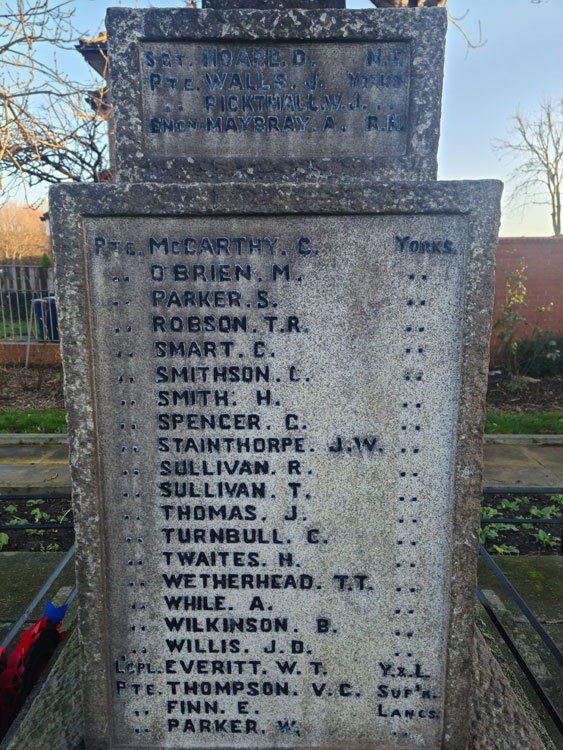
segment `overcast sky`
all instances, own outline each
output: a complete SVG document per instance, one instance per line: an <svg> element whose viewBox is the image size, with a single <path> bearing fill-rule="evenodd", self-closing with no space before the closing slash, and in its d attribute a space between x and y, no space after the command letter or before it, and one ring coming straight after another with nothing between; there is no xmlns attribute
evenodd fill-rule
<svg viewBox="0 0 563 750"><path fill-rule="evenodd" d="M496 178L506 181L501 236L540 236L552 234L549 206L528 206L524 212L511 207L509 175L513 168L509 160L503 158L491 147L495 138L509 138L512 116L518 111L525 115L533 115L541 101L548 97L557 98L563 96L563 0L449 0L449 14L456 19L473 42L479 41L479 23L485 44L477 49L469 49L461 33L450 23L447 39L441 133L439 153L439 178L445 180ZM170 0L146 0L117 2L109 0L78 0L74 23L79 31L93 35L102 27L106 8L120 4L127 7L180 7L183 3ZM367 0L346 0L349 8L374 8ZM73 57L67 64L73 64L75 77L81 62Z"/></svg>

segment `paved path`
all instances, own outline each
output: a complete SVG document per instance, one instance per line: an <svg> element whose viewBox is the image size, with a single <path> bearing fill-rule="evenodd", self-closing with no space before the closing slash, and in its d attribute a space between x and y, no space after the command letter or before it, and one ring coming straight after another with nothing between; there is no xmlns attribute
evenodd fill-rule
<svg viewBox="0 0 563 750"><path fill-rule="evenodd" d="M485 487L497 487L518 486L534 488L548 488L559 489L563 488L563 445L521 445L485 444L484 449L485 462L483 483ZM71 491L68 467L68 445L49 444L47 445L0 445L0 494L39 493L63 493Z"/></svg>
<svg viewBox="0 0 563 750"><path fill-rule="evenodd" d="M70 492L70 483L68 463L68 445L1 445L0 450L0 494L47 494L66 493Z"/></svg>
<svg viewBox="0 0 563 750"><path fill-rule="evenodd" d="M484 487L507 486L537 487L559 489L563 488L563 445L519 445L485 444L484 449Z"/></svg>

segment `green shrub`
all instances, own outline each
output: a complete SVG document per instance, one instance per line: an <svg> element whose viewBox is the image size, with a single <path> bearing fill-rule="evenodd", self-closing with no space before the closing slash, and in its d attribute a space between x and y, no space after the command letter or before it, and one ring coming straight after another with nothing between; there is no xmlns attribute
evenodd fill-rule
<svg viewBox="0 0 563 750"><path fill-rule="evenodd" d="M563 333L559 332L555 334L548 332L530 339L522 339L518 341L515 350L515 356L517 372L526 376L539 378L548 376L563 375Z"/></svg>

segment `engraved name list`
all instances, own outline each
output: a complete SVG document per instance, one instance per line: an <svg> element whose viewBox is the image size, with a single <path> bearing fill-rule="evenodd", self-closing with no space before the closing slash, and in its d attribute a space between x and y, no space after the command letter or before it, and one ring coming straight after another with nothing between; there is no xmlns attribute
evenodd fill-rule
<svg viewBox="0 0 563 750"><path fill-rule="evenodd" d="M369 44L303 44L296 46L285 44L260 46L227 44L147 43L139 44L144 119L144 141L147 152L175 154L180 147L188 152L206 135L206 150L217 155L246 155L250 142L268 142L274 134L281 138L294 155L323 156L337 137L341 154L362 155L365 151L364 134L370 134L369 153L373 155L398 155L406 152L411 49L408 42Z"/></svg>
<svg viewBox="0 0 563 750"><path fill-rule="evenodd" d="M96 367L93 374L98 424L112 427L98 432L105 555L112 574L107 581L108 657L111 662L113 733L119 746L281 746L386 743L438 744L441 728L446 629L447 565L452 466L459 381L460 311L464 269L466 221L461 215L424 216L316 216L171 218L153 217L85 217L84 230L90 316ZM377 367L384 360L396 366Z"/></svg>

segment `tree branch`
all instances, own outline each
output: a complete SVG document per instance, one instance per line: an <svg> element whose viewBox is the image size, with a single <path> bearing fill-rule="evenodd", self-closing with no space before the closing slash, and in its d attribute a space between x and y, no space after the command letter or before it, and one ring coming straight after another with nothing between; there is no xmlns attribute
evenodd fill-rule
<svg viewBox="0 0 563 750"><path fill-rule="evenodd" d="M519 113L514 116L513 140L504 140L496 139L493 143L493 148L513 157L517 165L511 176L514 186L512 192L512 197L520 195L527 198L533 185L543 184L544 203L549 203L551 207L551 216L554 235L558 236L562 233L561 210L561 185L563 177L563 98L554 104L550 99L543 102L535 119L529 120Z"/></svg>

